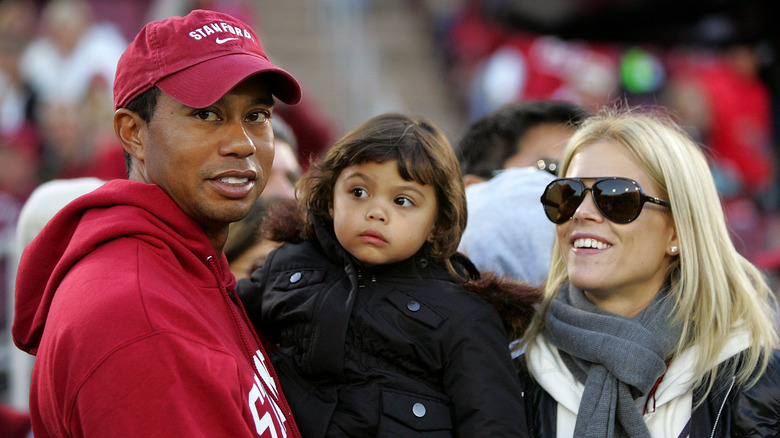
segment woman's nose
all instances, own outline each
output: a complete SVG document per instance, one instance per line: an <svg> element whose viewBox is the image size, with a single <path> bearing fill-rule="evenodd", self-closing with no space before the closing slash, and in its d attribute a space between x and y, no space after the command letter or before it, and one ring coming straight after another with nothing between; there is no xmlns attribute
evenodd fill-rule
<svg viewBox="0 0 780 438"><path fill-rule="evenodd" d="M591 190L587 189L583 195L583 200L577 208L572 216L573 219L579 219L584 220L586 219L597 220L604 219L597 207Z"/></svg>

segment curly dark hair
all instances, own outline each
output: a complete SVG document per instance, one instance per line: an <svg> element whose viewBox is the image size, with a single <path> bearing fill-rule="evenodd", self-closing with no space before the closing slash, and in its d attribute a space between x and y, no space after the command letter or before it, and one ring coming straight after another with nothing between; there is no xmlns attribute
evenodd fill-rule
<svg viewBox="0 0 780 438"><path fill-rule="evenodd" d="M397 163L398 173L403 179L434 187L438 204L437 218L432 241L427 246L428 256L443 263L448 269L454 272L449 259L456 251L466 225L467 213L465 194L460 168L452 146L440 129L427 119L394 113L388 113L371 118L337 141L322 160L314 162L298 184L300 214L304 223L305 237L313 237L315 217L319 217L332 225L333 219L329 210L333 202L333 192L336 181L343 170L350 166L369 162L382 163L393 160Z"/></svg>

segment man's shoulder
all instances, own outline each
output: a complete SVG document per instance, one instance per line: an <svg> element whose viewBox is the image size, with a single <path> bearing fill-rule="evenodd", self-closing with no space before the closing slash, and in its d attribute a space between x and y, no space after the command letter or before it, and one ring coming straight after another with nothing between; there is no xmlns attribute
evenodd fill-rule
<svg viewBox="0 0 780 438"><path fill-rule="evenodd" d="M94 324L115 324L119 320L127 327L136 322L144 326L152 313L157 313L158 304L164 304L163 309L188 305L188 300L177 297L195 289L190 275L178 261L171 252L155 248L137 239L116 239L100 246L86 255L70 269L56 293L59 305L69 308L69 315L79 317ZM175 294L178 289L183 294Z"/></svg>
<svg viewBox="0 0 780 438"><path fill-rule="evenodd" d="M517 202L529 205L540 204L539 200L544 189L554 176L548 172L532 168L512 168L504 170L498 175L490 180L467 187L465 191L470 210L473 206L483 207L495 206L495 210L506 209L506 202L512 202L514 206Z"/></svg>

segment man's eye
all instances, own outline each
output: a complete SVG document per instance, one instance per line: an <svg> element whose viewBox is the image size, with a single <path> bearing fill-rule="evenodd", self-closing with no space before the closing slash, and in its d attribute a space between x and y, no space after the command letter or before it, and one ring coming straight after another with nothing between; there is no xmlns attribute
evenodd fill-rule
<svg viewBox="0 0 780 438"><path fill-rule="evenodd" d="M350 190L353 196L357 198L363 198L367 196L367 195L366 191L362 188L354 188Z"/></svg>
<svg viewBox="0 0 780 438"><path fill-rule="evenodd" d="M266 113L262 111L257 111L259 112L254 112L250 114L247 118L248 121L258 123L262 123L268 120L270 116Z"/></svg>
<svg viewBox="0 0 780 438"><path fill-rule="evenodd" d="M400 206L407 207L413 206L415 205L413 201L410 198L402 196L395 199L395 203Z"/></svg>
<svg viewBox="0 0 780 438"><path fill-rule="evenodd" d="M208 110L201 110L195 113L195 117L196 117L202 120L216 120L217 116L215 112Z"/></svg>

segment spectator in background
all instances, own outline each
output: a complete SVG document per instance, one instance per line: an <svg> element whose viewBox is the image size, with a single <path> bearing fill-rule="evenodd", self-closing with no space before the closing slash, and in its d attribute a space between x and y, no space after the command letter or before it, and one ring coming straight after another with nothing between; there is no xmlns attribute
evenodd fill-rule
<svg viewBox="0 0 780 438"><path fill-rule="evenodd" d="M30 417L28 413L16 409L10 406L4 404L0 404L0 429L3 433L3 438L33 438Z"/></svg>
<svg viewBox="0 0 780 438"><path fill-rule="evenodd" d="M42 101L59 100L77 104L83 101L94 81L104 82L109 91L112 87L117 61L128 44L114 24L106 22L95 22L89 3L85 0L50 0L43 8L39 27L40 33L21 54L20 71Z"/></svg>
<svg viewBox="0 0 780 438"><path fill-rule="evenodd" d="M229 264L230 270L237 280L248 278L254 270L262 266L266 257L269 252L279 246L278 243L268 240L262 235L261 226L268 215L268 210L275 201L270 202L260 197L244 219L231 224L228 237L224 248L224 252Z"/></svg>
<svg viewBox="0 0 780 438"><path fill-rule="evenodd" d="M528 101L508 104L476 121L469 127L457 145L466 187L469 218L459 249L468 255L478 268L526 281L538 287L546 278L555 230L545 218L537 202L547 183L554 178L555 167L569 138L577 125L587 114L585 110L571 103L547 101Z"/></svg>
<svg viewBox="0 0 780 438"><path fill-rule="evenodd" d="M39 176L41 180L90 176L108 179L127 177L123 167L122 153L112 130L111 90L117 62L127 44L115 24L95 21L89 3L84 0L51 0L42 9L38 36L29 44L21 55L19 66L23 78L31 87L37 98L35 118L40 137Z"/></svg>
<svg viewBox="0 0 780 438"><path fill-rule="evenodd" d="M759 76L759 59L757 46L746 41L733 41L715 53L691 55L691 59L680 62L672 72L663 101L680 117L680 123L689 129L692 135L709 149L709 156L720 194L726 197L748 196L758 199L766 193L774 177L774 157L771 145L772 137L770 96L768 88Z"/></svg>
<svg viewBox="0 0 780 438"><path fill-rule="evenodd" d="M466 185L491 179L499 171L512 167L521 167L536 166L539 159L548 159L557 162L574 126L587 115L586 110L572 103L560 101L525 101L509 103L470 124L457 146L459 161Z"/></svg>
<svg viewBox="0 0 780 438"><path fill-rule="evenodd" d="M754 261L767 247L767 213L777 209L777 194L771 192L776 173L775 168L776 153L773 140L770 94L767 86L759 75L760 63L759 49L756 42L732 34L709 51L683 51L684 57L675 60L662 101L679 117L679 121L705 150L723 203L732 238L742 254Z"/></svg>
<svg viewBox="0 0 780 438"><path fill-rule="evenodd" d="M91 177L50 180L36 187L23 206L19 215L16 231L16 242L17 260L21 259L21 255L24 249L38 234L53 216L68 203L82 195L90 192L104 184L104 180Z"/></svg>
<svg viewBox="0 0 780 438"><path fill-rule="evenodd" d="M0 135L13 135L25 128L34 124L34 115L35 97L33 91L28 82L21 74L19 66L19 59L25 48L33 36L36 18L34 9L26 2L19 0L5 0L0 3Z"/></svg>
<svg viewBox="0 0 780 438"><path fill-rule="evenodd" d="M333 121L324 114L312 99L303 95L301 103L294 105L280 105L277 112L291 127L296 137L298 145L298 159L303 171L307 170L311 162L319 159L326 154L336 138Z"/></svg>
<svg viewBox="0 0 780 438"><path fill-rule="evenodd" d="M618 73L619 51L615 46L594 42L565 40L552 35L542 35L529 32L519 32L513 34L498 48L476 66L475 74L470 83L469 118L474 119L493 111L506 103L529 100L562 100L574 102L589 111L596 110L616 97L620 91L620 78Z"/></svg>
<svg viewBox="0 0 780 438"><path fill-rule="evenodd" d="M268 181L261 197L265 199L295 199L295 184L301 176L302 172L298 159L298 146L296 138L290 126L286 123L282 117L274 115L272 121L274 136L274 159Z"/></svg>
<svg viewBox="0 0 780 438"><path fill-rule="evenodd" d="M31 88L19 72L19 57L33 35L35 19L35 10L28 3L16 0L0 1L0 191L12 196L20 205L39 182L37 172L40 150L38 131L34 116L36 98Z"/></svg>
<svg viewBox="0 0 780 438"><path fill-rule="evenodd" d="M37 176L38 166L38 156L36 136L31 127L26 127L13 134L0 134L0 191L12 196L17 202L21 203L25 201L32 191L40 182Z"/></svg>

